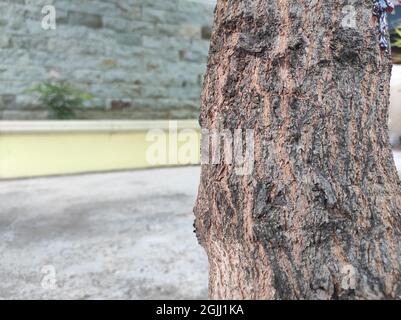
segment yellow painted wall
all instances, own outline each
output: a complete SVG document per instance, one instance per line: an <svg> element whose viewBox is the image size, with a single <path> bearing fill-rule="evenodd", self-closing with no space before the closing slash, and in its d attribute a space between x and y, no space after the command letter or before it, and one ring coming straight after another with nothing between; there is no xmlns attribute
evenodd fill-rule
<svg viewBox="0 0 401 320"><path fill-rule="evenodd" d="M149 124L149 129L131 130L122 131L116 130L109 131L104 130L84 132L0 132L0 178L14 178L94 172L144 168L172 165L186 165L199 163L199 149L200 131L193 129L178 128L178 135L164 128L159 129L152 133ZM149 154L155 154L156 158L149 158ZM173 146L177 142L177 147ZM159 150L163 154L158 154Z"/></svg>

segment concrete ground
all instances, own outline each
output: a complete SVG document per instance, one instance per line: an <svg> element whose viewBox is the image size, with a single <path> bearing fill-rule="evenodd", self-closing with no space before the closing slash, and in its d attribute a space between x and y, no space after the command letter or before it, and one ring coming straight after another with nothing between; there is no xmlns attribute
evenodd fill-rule
<svg viewBox="0 0 401 320"><path fill-rule="evenodd" d="M0 182L0 299L182 299L207 298L207 259L193 232L193 208L200 172L198 167L183 168L99 174Z"/></svg>
<svg viewBox="0 0 401 320"><path fill-rule="evenodd" d="M194 204L200 172L198 167L181 168L86 175L0 182L0 299L182 299L207 298L207 258L196 241L192 225L193 221L192 208ZM395 152L397 168L401 171L401 152Z"/></svg>

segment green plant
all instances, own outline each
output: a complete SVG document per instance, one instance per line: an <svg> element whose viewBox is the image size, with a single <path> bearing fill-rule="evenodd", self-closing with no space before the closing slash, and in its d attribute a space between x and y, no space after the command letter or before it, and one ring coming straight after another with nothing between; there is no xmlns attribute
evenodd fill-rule
<svg viewBox="0 0 401 320"><path fill-rule="evenodd" d="M74 109L80 108L84 107L84 102L92 99L91 95L83 92L64 81L51 81L39 84L28 90L29 92L38 93L40 102L45 107L49 109L49 119L58 119L62 120L73 119L76 117Z"/></svg>
<svg viewBox="0 0 401 320"><path fill-rule="evenodd" d="M400 22L397 22L397 27L395 27L391 30L390 31L390 36L392 51L392 59L394 64L400 64L401 62L401 27Z"/></svg>
<svg viewBox="0 0 401 320"><path fill-rule="evenodd" d="M392 35L393 41L392 41L391 45L395 47L401 48L401 26L396 27L398 28L393 29Z"/></svg>

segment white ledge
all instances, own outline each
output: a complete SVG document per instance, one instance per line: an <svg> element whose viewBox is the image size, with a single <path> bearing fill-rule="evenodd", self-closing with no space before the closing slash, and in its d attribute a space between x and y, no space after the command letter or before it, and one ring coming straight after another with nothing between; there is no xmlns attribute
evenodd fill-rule
<svg viewBox="0 0 401 320"><path fill-rule="evenodd" d="M87 121L77 121L0 121L0 134L37 133L48 133L57 132L61 133L74 132L116 132L143 131L155 129L168 130L169 128L186 129L190 129L199 130L199 123L195 120L139 120L127 121L123 120Z"/></svg>

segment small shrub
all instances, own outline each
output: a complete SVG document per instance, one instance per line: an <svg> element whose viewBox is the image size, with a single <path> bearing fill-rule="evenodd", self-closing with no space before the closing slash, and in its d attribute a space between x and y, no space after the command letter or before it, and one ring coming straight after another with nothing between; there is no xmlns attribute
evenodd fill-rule
<svg viewBox="0 0 401 320"><path fill-rule="evenodd" d="M41 104L49 110L49 119L58 119L63 120L74 119L76 116L74 110L75 109L84 107L84 102L92 99L91 95L83 92L64 81L53 82L46 82L35 86L29 90L29 92L38 93Z"/></svg>
<svg viewBox="0 0 401 320"><path fill-rule="evenodd" d="M401 47L401 26L398 26L392 30L391 31L390 36L391 34L391 45L397 47Z"/></svg>
<svg viewBox="0 0 401 320"><path fill-rule="evenodd" d="M390 32L390 37L392 49L392 57L393 63L397 64L401 64L401 26L398 21L397 27L393 28Z"/></svg>

